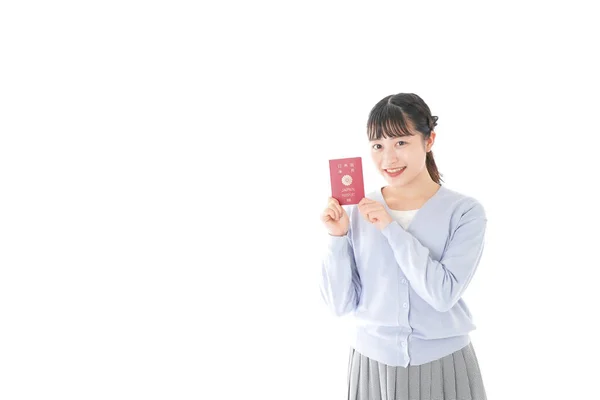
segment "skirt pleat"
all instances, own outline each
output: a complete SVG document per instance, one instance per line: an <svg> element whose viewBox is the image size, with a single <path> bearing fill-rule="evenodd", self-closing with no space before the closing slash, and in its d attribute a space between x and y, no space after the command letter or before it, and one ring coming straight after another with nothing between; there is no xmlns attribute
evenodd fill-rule
<svg viewBox="0 0 600 400"><path fill-rule="evenodd" d="M420 365L404 367L390 366L369 358L351 348L348 367L348 400L487 400L479 364L471 342L467 346L453 353L436 360Z"/></svg>
<svg viewBox="0 0 600 400"><path fill-rule="evenodd" d="M443 380L442 369L442 363L440 359L430 362L432 371L431 377L431 381L430 383L432 388L431 391L431 400L436 399L435 400L444 398Z"/></svg>
<svg viewBox="0 0 600 400"><path fill-rule="evenodd" d="M396 380L395 385L396 389L395 394L395 398L389 399L385 399L387 400L404 399L408 399L408 368L396 368L389 366L387 367L396 370Z"/></svg>

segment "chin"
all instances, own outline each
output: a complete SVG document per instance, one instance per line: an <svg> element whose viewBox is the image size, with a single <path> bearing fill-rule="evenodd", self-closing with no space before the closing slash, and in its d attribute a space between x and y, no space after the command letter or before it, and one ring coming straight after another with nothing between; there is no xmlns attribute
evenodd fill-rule
<svg viewBox="0 0 600 400"><path fill-rule="evenodd" d="M399 188L405 186L409 184L416 179L414 176L402 176L394 178L390 178L390 177L384 175L385 180L388 184L388 185Z"/></svg>

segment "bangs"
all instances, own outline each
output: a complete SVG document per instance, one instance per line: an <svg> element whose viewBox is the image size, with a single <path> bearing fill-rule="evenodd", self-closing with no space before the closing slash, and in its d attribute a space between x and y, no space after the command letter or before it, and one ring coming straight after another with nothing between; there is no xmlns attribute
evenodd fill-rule
<svg viewBox="0 0 600 400"><path fill-rule="evenodd" d="M416 134L411 131L412 127L410 122L404 115L399 107L395 105L387 103L387 101L379 104L372 110L369 116L367 124L367 132L369 141L378 140L385 138L389 138L409 136L413 136Z"/></svg>

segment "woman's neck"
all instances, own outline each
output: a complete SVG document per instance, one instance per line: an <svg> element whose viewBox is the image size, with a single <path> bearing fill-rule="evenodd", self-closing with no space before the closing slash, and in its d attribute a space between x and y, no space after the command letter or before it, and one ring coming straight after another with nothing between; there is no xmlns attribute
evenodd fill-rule
<svg viewBox="0 0 600 400"><path fill-rule="evenodd" d="M415 179L414 181L406 185L399 187L389 185L382 188L382 194L386 202L391 209L405 210L415 209L419 208L438 191L441 185L437 184L430 177L427 173L427 179L420 182Z"/></svg>

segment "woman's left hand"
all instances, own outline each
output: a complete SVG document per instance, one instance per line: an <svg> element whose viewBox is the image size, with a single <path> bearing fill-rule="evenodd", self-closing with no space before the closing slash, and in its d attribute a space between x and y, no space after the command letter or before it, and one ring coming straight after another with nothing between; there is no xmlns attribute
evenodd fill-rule
<svg viewBox="0 0 600 400"><path fill-rule="evenodd" d="M377 201L366 198L363 198L358 204L358 208L362 216L368 221L372 223L380 230L386 227L389 223L393 222L393 219L386 210L383 204Z"/></svg>

